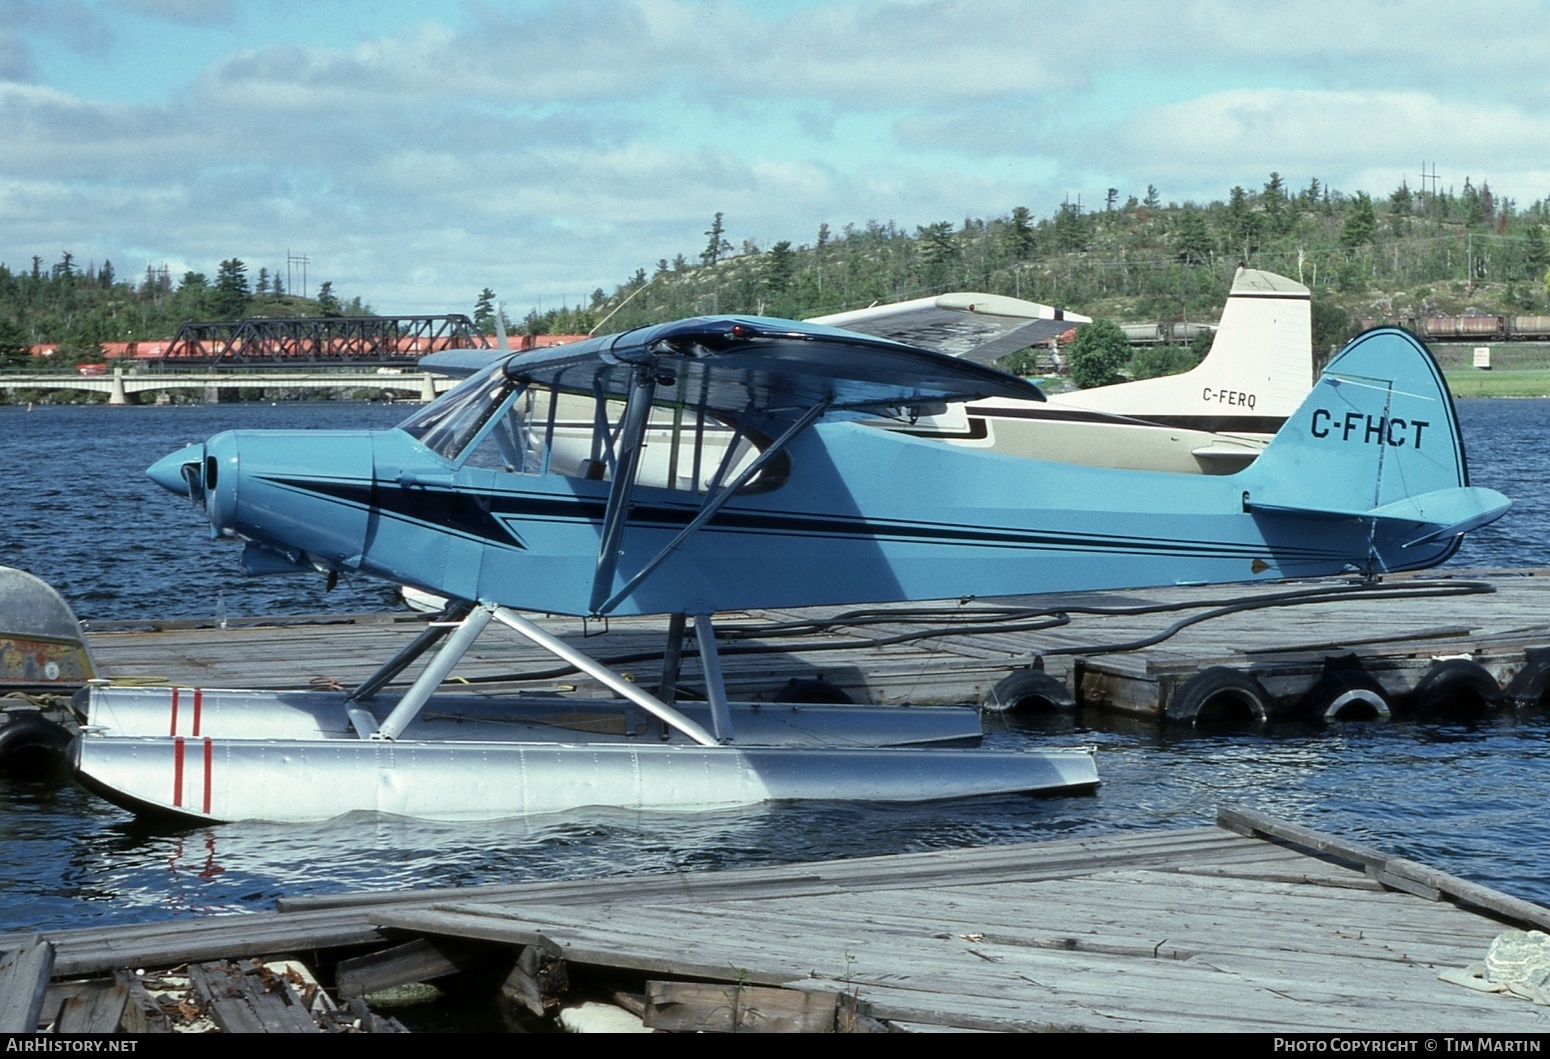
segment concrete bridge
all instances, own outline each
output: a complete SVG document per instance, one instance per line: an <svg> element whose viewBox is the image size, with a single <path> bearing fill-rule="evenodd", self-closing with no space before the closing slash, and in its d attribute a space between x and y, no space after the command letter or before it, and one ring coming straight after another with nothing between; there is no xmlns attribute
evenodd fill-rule
<svg viewBox="0 0 1550 1059"><path fill-rule="evenodd" d="M92 375L58 373L0 374L0 390L68 390L107 393L109 405L139 404L139 395L150 392L199 391L206 402L213 403L229 398L230 390L308 390L364 389L389 390L426 403L453 386L460 380L422 372L391 373L334 371L294 372L288 371L151 373L115 368L110 374Z"/></svg>

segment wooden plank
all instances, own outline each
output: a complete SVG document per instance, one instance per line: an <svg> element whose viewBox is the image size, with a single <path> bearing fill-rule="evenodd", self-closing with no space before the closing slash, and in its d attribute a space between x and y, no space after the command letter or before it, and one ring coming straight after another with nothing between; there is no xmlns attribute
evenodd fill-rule
<svg viewBox="0 0 1550 1059"><path fill-rule="evenodd" d="M422 938L384 950L340 961L336 967L334 981L337 994L344 998L359 996L402 985L432 980L469 969L489 961L489 953L481 948Z"/></svg>
<svg viewBox="0 0 1550 1059"><path fill-rule="evenodd" d="M53 968L55 954L52 943L30 934L9 945L0 953L0 1033L33 1033L38 1030L40 1016Z"/></svg>
<svg viewBox="0 0 1550 1059"><path fill-rule="evenodd" d="M1241 807L1224 807L1218 811L1218 824L1247 835L1261 835L1350 859L1372 870L1379 881L1425 895L1443 894L1498 914L1545 929L1550 929L1550 909L1403 858L1393 857L1372 848L1269 817Z"/></svg>
<svg viewBox="0 0 1550 1059"><path fill-rule="evenodd" d="M265 973L263 966L255 961L244 965L223 961L189 965L189 976L197 992L209 1005L211 1017L222 1031L233 1033L318 1033L322 1032L294 989L283 979Z"/></svg>
<svg viewBox="0 0 1550 1059"><path fill-rule="evenodd" d="M66 1000L62 1006L55 1031L60 1034L110 1034L118 1031L129 999L129 990L126 984L112 982L93 984Z"/></svg>
<svg viewBox="0 0 1550 1059"><path fill-rule="evenodd" d="M170 1021L146 988L138 975L126 969L115 972L115 981L124 987L127 995L127 1001L120 1025L121 1031L127 1033L171 1033Z"/></svg>
<svg viewBox="0 0 1550 1059"><path fill-rule="evenodd" d="M756 986L741 983L721 984L665 981L647 981L643 1023L649 1028L673 1032L758 1033L834 1033L839 1028L840 1000L838 994Z"/></svg>
<svg viewBox="0 0 1550 1059"><path fill-rule="evenodd" d="M745 889L767 894L785 886L792 892L828 892L847 887L914 887L935 875L945 884L973 885L985 880L1004 877L1036 878L1051 870L1068 871L1074 865L1149 860L1170 856L1187 857L1200 850L1238 849L1265 861L1308 862L1308 857L1266 843L1247 841L1216 826L1168 831L1135 831L1116 836L1095 836L949 850L877 856L727 870L693 875L680 873L585 880L485 885L448 890L322 895L281 899L279 906L287 912L408 904L427 905L454 899L473 902L506 897L545 900L595 900L610 892L641 898L671 895L686 901L714 900Z"/></svg>
<svg viewBox="0 0 1550 1059"><path fill-rule="evenodd" d="M1082 653L1097 670L1157 677L1218 661L1242 666L1245 654L1223 654L1221 620L1181 628L1162 642L1120 655L1099 651L1109 645L1157 636L1185 614L1207 612L1229 599L1269 599L1299 588L1284 584L1229 589L1173 587L1125 594L1124 605L1151 608L1149 612L1114 610L1115 593L1024 598L1009 602L1066 614L1070 623L1058 629L987 633L972 607L960 617L975 629L909 643L878 646L871 641L882 633L912 634L921 630L912 605L867 608L880 616L896 610L900 619L860 629L822 625L843 612L834 608L747 613L736 620L746 633L737 646L771 646L773 654L723 656L727 680L739 698L768 698L789 679L823 674L869 702L975 702L1012 667L1045 655L1049 671L1064 680L1072 664L1062 652ZM1412 596L1426 606L1382 609L1380 625L1375 619L1383 598L1370 590L1353 588L1330 601L1233 613L1230 637L1241 653L1286 655L1295 648L1313 659L1357 644L1373 666L1383 657L1408 657L1420 668L1431 653L1512 640L1542 645L1550 634L1542 621L1550 579L1495 573L1483 577L1495 595ZM361 678L422 627L416 619L374 626L353 615L347 623L164 631L93 630L88 634L102 670L133 675L154 673L208 686L297 687L318 674L349 684ZM661 621L651 618L611 621L604 631L564 618L543 618L542 625L602 656L657 650L662 641ZM552 661L525 643L495 637L482 640L459 667L459 675L488 678L554 668ZM1388 578L1379 592L1457 590L1462 578L1402 575ZM809 623L807 636L759 638L758 629L786 621ZM591 680L571 676L539 683L597 691ZM1125 702L1126 709L1155 714L1158 700ZM1402 691L1413 678L1401 666L1391 673ZM833 642L849 649L809 650ZM272 664L276 654L289 661L283 668Z"/></svg>

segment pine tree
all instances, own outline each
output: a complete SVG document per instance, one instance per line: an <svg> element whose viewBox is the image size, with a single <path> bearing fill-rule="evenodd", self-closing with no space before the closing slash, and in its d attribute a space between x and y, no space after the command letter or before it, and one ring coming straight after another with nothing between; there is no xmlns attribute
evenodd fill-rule
<svg viewBox="0 0 1550 1059"><path fill-rule="evenodd" d="M483 334L493 334L495 327L495 292L487 287L481 290L475 305L472 321L476 329Z"/></svg>
<svg viewBox="0 0 1550 1059"><path fill-rule="evenodd" d="M220 262L210 307L212 312L222 320L236 320L244 318L251 300L251 294L246 273L246 265L239 259L233 258Z"/></svg>
<svg viewBox="0 0 1550 1059"><path fill-rule="evenodd" d="M1406 182L1402 180L1401 184L1389 197L1390 228L1397 237L1408 234L1414 202L1414 197Z"/></svg>
<svg viewBox="0 0 1550 1059"><path fill-rule="evenodd" d="M780 241L772 246L763 264L765 288L773 295L778 296L784 293L790 285L795 272L796 256L789 241Z"/></svg>
<svg viewBox="0 0 1550 1059"><path fill-rule="evenodd" d="M1231 191L1225 217L1226 234L1233 250L1238 251L1246 263L1258 245L1261 217L1253 211L1248 201L1247 192L1240 186L1234 186Z"/></svg>
<svg viewBox="0 0 1550 1059"><path fill-rule="evenodd" d="M1068 252L1079 252L1087 249L1090 243L1089 225L1083 217L1078 205L1067 202L1062 204L1054 220L1053 225L1057 249Z"/></svg>
<svg viewBox="0 0 1550 1059"><path fill-rule="evenodd" d="M704 264L714 266L724 254L732 250L732 244L724 237L723 212L717 212L714 216L712 227L704 233L709 239L706 249L701 253L701 259Z"/></svg>
<svg viewBox="0 0 1550 1059"><path fill-rule="evenodd" d="M1173 238L1173 248L1178 261L1191 265L1203 264L1207 261L1213 248L1209 229L1202 212L1191 204L1186 204L1179 217Z"/></svg>
<svg viewBox="0 0 1550 1059"><path fill-rule="evenodd" d="M15 320L5 316L0 316L0 364L11 364L24 362L29 357L30 345L26 332Z"/></svg>
<svg viewBox="0 0 1550 1059"><path fill-rule="evenodd" d="M1278 172L1272 171L1268 180L1260 196L1260 203L1264 213L1267 228L1272 235L1284 234L1291 228L1291 215L1288 198L1283 180Z"/></svg>
<svg viewBox="0 0 1550 1059"><path fill-rule="evenodd" d="M1347 249L1353 249L1371 241L1377 229L1377 219L1370 196L1363 192L1358 192L1347 213L1341 228L1339 239L1341 246Z"/></svg>
<svg viewBox="0 0 1550 1059"><path fill-rule="evenodd" d="M1006 231L1007 248L1016 261L1026 260L1033 252L1035 245L1035 235L1031 212L1026 206L1018 206L1013 209Z"/></svg>
<svg viewBox="0 0 1550 1059"><path fill-rule="evenodd" d="M1531 276L1541 275L1550 264L1550 252L1547 248L1543 227L1537 224L1531 224L1528 229L1525 248L1525 264Z"/></svg>

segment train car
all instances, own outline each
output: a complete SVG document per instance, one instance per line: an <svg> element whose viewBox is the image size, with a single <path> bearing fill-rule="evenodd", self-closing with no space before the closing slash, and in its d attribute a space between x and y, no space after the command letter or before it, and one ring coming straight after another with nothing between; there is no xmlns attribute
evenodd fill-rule
<svg viewBox="0 0 1550 1059"><path fill-rule="evenodd" d="M1550 340L1550 315L1520 315L1509 318L1509 336L1532 341L1541 341Z"/></svg>

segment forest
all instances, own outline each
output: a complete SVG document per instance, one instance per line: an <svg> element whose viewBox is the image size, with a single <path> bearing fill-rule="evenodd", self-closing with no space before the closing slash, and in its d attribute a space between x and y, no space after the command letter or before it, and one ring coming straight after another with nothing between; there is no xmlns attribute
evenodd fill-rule
<svg viewBox="0 0 1550 1059"><path fill-rule="evenodd" d="M931 223L908 230L889 220L818 227L811 242L734 240L729 219L720 212L708 221L704 244L640 269L608 291L597 287L587 304L526 313L512 328L532 334L614 331L695 314L749 313L800 318L955 289L1014 295L1106 319L1127 321L1215 319L1239 263L1297 278L1313 290L1317 347L1343 342L1362 318L1547 311L1549 200L1523 207L1466 177L1461 189L1413 189L1403 182L1386 196L1339 192L1315 179L1296 190L1274 171L1257 190L1234 186L1222 201L1163 203L1155 187L1125 198L1112 187L1096 207L1067 202L1042 219L1021 205L1000 216ZM169 337L184 320L371 313L358 297L344 304L326 282L312 299L299 298L264 268L252 279L240 258L222 260L213 280L189 271L175 285L164 267L121 279L111 262L82 265L66 252L50 267L37 255L19 271L0 263L0 360L16 356L36 342L59 343L65 355L91 356L97 342ZM469 305L478 326L493 332L496 293L488 286Z"/></svg>
<svg viewBox="0 0 1550 1059"><path fill-rule="evenodd" d="M99 343L170 338L184 322L192 320L227 321L245 318L369 314L372 310L357 297L345 303L334 292L332 282L324 281L310 299L285 290L284 281L264 266L251 280L246 263L237 257L220 262L213 281L202 272L187 271L175 285L166 267L146 266L144 272L121 278L111 261L79 263L68 250L50 267L36 254L27 268L15 270L0 262L0 364L22 361L34 344L57 345L57 362L66 364L100 359Z"/></svg>

